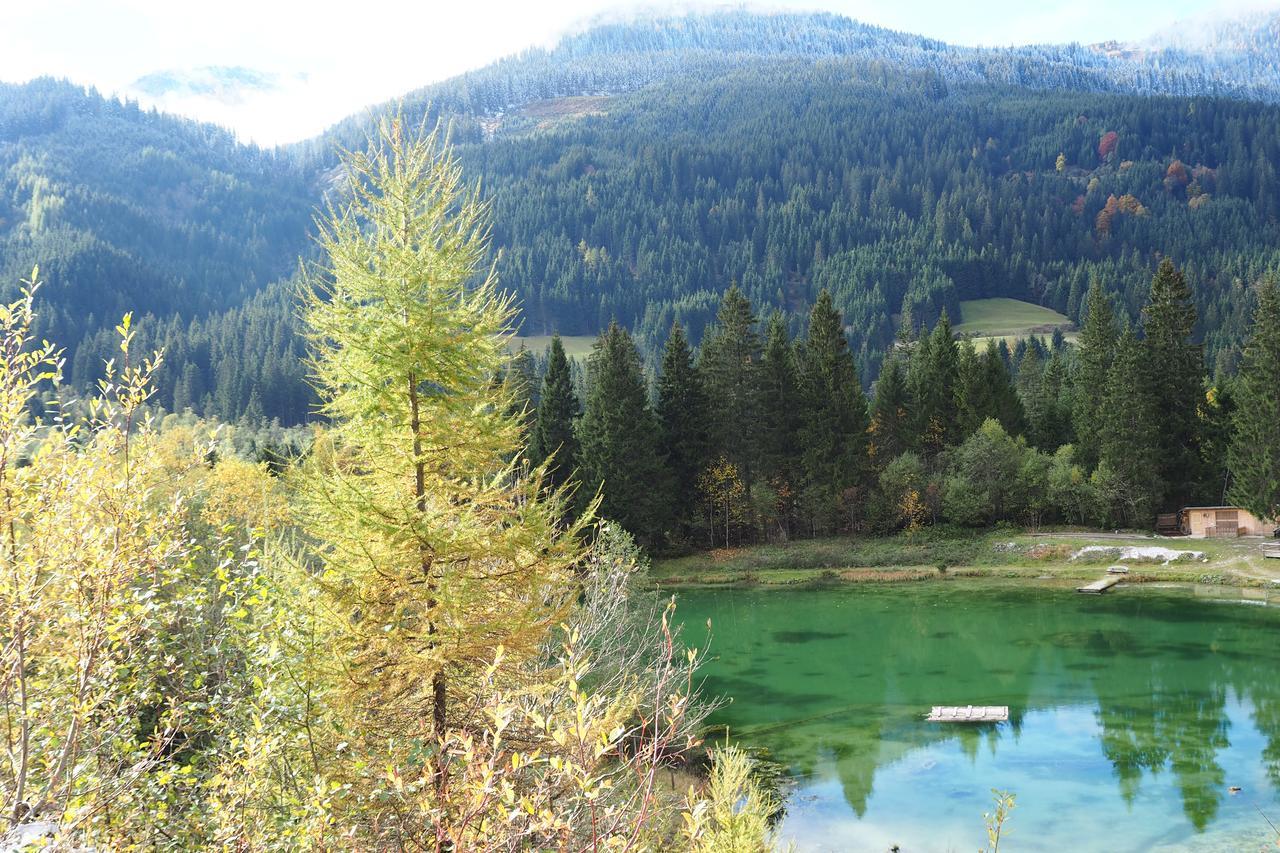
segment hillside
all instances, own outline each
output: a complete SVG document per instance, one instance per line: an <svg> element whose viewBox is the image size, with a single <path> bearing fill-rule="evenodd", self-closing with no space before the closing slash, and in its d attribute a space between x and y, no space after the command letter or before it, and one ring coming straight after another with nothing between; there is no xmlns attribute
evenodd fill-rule
<svg viewBox="0 0 1280 853"><path fill-rule="evenodd" d="M994 48L972 48L874 26L829 13L767 13L739 10L621 20L603 17L549 48L533 48L459 77L409 93L403 100L412 108L428 105L439 112L489 117L535 101L579 95L630 92L673 77L711 78L770 59L799 59L811 62L854 60L927 74L937 85L993 83L1037 89L1189 96L1226 96L1280 101L1280 66L1274 34L1280 13L1254 14L1231 20L1183 22L1142 45L1111 43L1100 45L1055 44ZM366 120L355 116L335 128L327 137L347 143L359 140ZM322 139L297 146L323 158L329 155Z"/></svg>
<svg viewBox="0 0 1280 853"><path fill-rule="evenodd" d="M123 313L196 316L236 307L267 283L292 272L316 198L305 175L287 156L237 144L231 134L214 127L142 110L66 83L39 80L22 86L0 85L0 286L6 299L38 263L46 286L41 296L44 331L71 347L100 328L113 327Z"/></svg>
<svg viewBox="0 0 1280 853"><path fill-rule="evenodd" d="M1280 260L1279 108L1243 99L1280 90L1261 35L1235 50L1221 37L1208 47L1109 49L1074 46L976 50L870 27L837 16L725 13L602 25L407 96L403 108L411 120L426 110L449 117L463 165L492 198L499 273L523 304L522 335L593 335L616 317L653 348L679 318L698 340L727 284L738 280L760 313L783 309L796 331L819 289L830 288L843 312L865 384L904 318L919 328L968 300L1005 297L1028 301L1076 319L1090 277L1101 278L1134 320L1156 262L1167 255L1186 267L1195 285L1211 367L1233 368L1245 311L1244 284ZM109 328L126 309L158 318L142 324L145 343L168 348L164 405L235 417L248 411L294 423L307 415L307 399L286 283L307 243L310 215L334 179L335 145L360 145L367 121L353 118L312 142L273 152L242 146L217 128L146 112L63 83L0 86L0 268L8 289L38 261L50 285L42 294L46 332L67 345L73 386L84 388L113 350ZM1269 19L1239 24L1239 32L1265 34Z"/></svg>
<svg viewBox="0 0 1280 853"><path fill-rule="evenodd" d="M762 312L775 307L800 314L823 286L835 292L868 376L906 311L916 326L931 324L945 307L955 318L960 300L1004 296L1033 301L1075 318L1090 277L1100 276L1134 319L1157 258L1168 255L1189 268L1199 290L1205 334L1213 354L1230 347L1240 320L1236 284L1275 262L1277 186L1267 165L1276 157L1277 109L1239 102L1026 92L981 86L936 95L927 81L837 62L819 65L768 62L709 82L686 80L612 99L605 113L540 129L512 128L459 150L493 194L501 276L522 297L528 332L592 333L613 317L659 340L675 318L699 336L729 281L737 280Z"/></svg>

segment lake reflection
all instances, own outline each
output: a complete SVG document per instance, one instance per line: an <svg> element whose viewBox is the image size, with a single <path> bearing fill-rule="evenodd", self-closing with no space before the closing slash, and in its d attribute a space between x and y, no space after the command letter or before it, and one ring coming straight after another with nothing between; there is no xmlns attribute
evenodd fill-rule
<svg viewBox="0 0 1280 853"><path fill-rule="evenodd" d="M706 618L713 620L712 661L706 669L708 690L734 698L712 721L728 725L735 741L767 747L798 779L781 828L800 850L886 850L896 842L904 852L979 849L993 786L1016 793L1009 850L1256 850L1275 841L1261 813L1280 824L1280 609L1214 602L1166 592L1126 588L1101 597L1081 596L1061 587L952 583L797 590L701 590L682 592L678 602L692 642L701 641ZM1009 723L979 726L929 724L921 720L931 705L1010 705Z"/></svg>

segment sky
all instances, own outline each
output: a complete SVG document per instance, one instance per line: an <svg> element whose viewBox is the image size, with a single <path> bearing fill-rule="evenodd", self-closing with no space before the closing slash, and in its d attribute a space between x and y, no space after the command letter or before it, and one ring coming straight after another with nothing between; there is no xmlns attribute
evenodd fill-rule
<svg viewBox="0 0 1280 853"><path fill-rule="evenodd" d="M362 109L534 45L551 46L559 36L596 16L633 14L637 4L603 0L187 0L0 0L0 80L14 83L49 74L233 129L241 139L268 145L304 139ZM1043 42L1138 40L1183 18L1232 13L1280 0L995 0L977 3L948 0L769 0L759 8L832 11L872 24L938 38L956 44L997 46ZM250 68L269 84L257 89L149 96L135 85L140 78L161 72L190 73L209 66ZM706 0L672 1L640 6L647 11L669 11L727 5Z"/></svg>

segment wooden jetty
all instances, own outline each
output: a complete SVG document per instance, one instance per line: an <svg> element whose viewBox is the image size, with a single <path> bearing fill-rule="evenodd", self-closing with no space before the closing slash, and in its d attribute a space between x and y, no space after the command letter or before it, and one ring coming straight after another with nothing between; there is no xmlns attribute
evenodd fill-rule
<svg viewBox="0 0 1280 853"><path fill-rule="evenodd" d="M1125 576L1117 574L1109 574L1103 578L1084 586L1076 588L1078 593L1100 595L1104 593L1112 587L1122 582Z"/></svg>
<svg viewBox="0 0 1280 853"><path fill-rule="evenodd" d="M1264 545L1262 548L1263 558L1275 558L1280 559L1280 544L1276 545Z"/></svg>
<svg viewBox="0 0 1280 853"><path fill-rule="evenodd" d="M971 706L934 706L926 720L930 722L950 722L967 723L1000 722L1007 721L1009 716L1009 706Z"/></svg>

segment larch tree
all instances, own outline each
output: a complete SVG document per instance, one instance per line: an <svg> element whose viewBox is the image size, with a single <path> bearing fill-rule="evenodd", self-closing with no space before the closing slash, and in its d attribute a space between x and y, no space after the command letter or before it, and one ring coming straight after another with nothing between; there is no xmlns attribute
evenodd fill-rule
<svg viewBox="0 0 1280 853"><path fill-rule="evenodd" d="M1260 518L1280 519L1280 285L1271 278L1260 287L1250 338L1245 350L1238 381L1235 388L1234 438L1229 450L1229 465L1232 476L1231 499Z"/></svg>
<svg viewBox="0 0 1280 853"><path fill-rule="evenodd" d="M581 474L584 486L593 492L601 492L600 514L618 523L638 539L649 544L659 541L669 520L670 510L668 474L660 450L658 425L649 405L647 388L637 348L629 333L614 322L598 339L588 364L588 391L578 428Z"/></svg>
<svg viewBox="0 0 1280 853"><path fill-rule="evenodd" d="M437 788L446 784L440 747L448 729L470 725L467 687L501 650L511 661L535 653L560 614L570 568L580 555L574 529L561 529L563 495L544 492L539 471L521 480L516 459L523 435L506 383L494 381L506 364L512 302L498 291L495 275L481 268L488 241L488 212L476 189L468 189L442 132L409 132L398 119L385 119L367 152L345 155L347 196L318 225L325 258L301 294L314 381L330 426L318 433L312 458L301 479L304 522L319 551L318 606L323 614L335 693L330 705L377 774L409 753L390 746L422 743Z"/></svg>
<svg viewBox="0 0 1280 853"><path fill-rule="evenodd" d="M1202 478L1199 463L1200 434L1199 418L1204 399L1203 380L1204 369L1202 347L1192 342L1197 316L1191 289L1184 276L1169 259L1164 259L1153 278L1149 300L1143 312L1144 352L1149 393L1162 411L1156 474L1163 484L1162 505L1174 508L1196 500Z"/></svg>
<svg viewBox="0 0 1280 853"><path fill-rule="evenodd" d="M700 374L693 362L693 355L682 327L677 321L672 327L665 346L657 386L656 415L660 432L661 446L672 481L675 521L688 526L695 513L699 499L698 480L709 460L708 402Z"/></svg>
<svg viewBox="0 0 1280 853"><path fill-rule="evenodd" d="M1119 333L1113 308L1099 280L1095 279L1090 285L1086 303L1086 315L1077 344L1072 381L1073 392L1072 418L1076 434L1076 460L1086 470L1091 470L1099 462L1104 396L1108 375L1114 356Z"/></svg>
<svg viewBox="0 0 1280 853"><path fill-rule="evenodd" d="M854 509L851 504L852 494L864 481L867 467L867 405L845 334L841 316L828 291L822 290L811 312L809 332L800 354L800 384L804 400L801 441L805 479L803 497L815 527L821 530L832 530L839 526L842 518L851 524Z"/></svg>
<svg viewBox="0 0 1280 853"><path fill-rule="evenodd" d="M549 345L547 367L539 397L539 403L531 436L529 452L531 460L536 464L547 463L546 479L549 486L559 489L572 481L577 466L579 451L574 424L579 414L579 402L573 388L570 366L560 336L554 334Z"/></svg>

